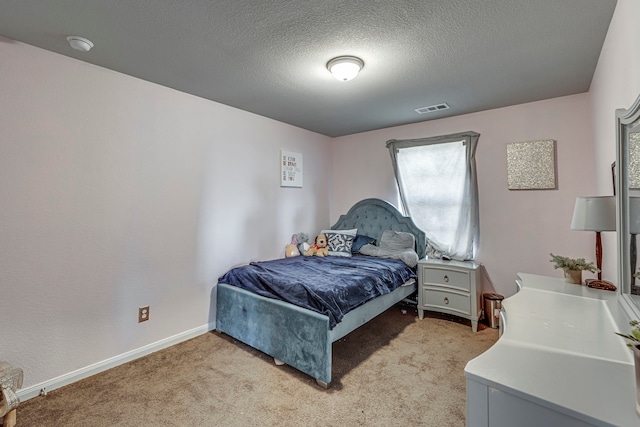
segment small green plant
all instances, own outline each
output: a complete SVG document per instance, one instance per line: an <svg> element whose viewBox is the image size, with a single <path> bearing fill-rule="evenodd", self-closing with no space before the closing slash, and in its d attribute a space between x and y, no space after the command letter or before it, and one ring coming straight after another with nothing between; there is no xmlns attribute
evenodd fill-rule
<svg viewBox="0 0 640 427"><path fill-rule="evenodd" d="M629 321L629 323L632 328L630 334L623 334L618 332L614 332L618 335L624 338L629 341L626 346L633 347L640 344L640 322L636 320Z"/></svg>
<svg viewBox="0 0 640 427"><path fill-rule="evenodd" d="M594 273L598 272L599 270L592 262L588 262L583 258L574 259L557 255L550 253L551 259L550 261L554 263L554 268L557 269L559 268L564 270L587 271Z"/></svg>

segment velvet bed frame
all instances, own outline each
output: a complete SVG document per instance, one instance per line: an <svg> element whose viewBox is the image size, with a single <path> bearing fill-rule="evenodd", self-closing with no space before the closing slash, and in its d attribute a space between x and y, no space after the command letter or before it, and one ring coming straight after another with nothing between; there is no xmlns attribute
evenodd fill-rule
<svg viewBox="0 0 640 427"><path fill-rule="evenodd" d="M333 329L329 329L329 320L327 316L279 300L263 297L227 284L217 283L216 329L289 365L313 377L320 385L327 387L331 380L332 343L364 324L414 292L417 288L416 284L401 286L392 292L370 301L346 314L341 322L336 325ZM404 217L392 204L380 199L366 199L357 203L330 228L335 229L358 229L358 234L367 235L379 241L385 229L412 233L416 238L416 249L420 259L425 258L426 234L416 226L410 217Z"/></svg>

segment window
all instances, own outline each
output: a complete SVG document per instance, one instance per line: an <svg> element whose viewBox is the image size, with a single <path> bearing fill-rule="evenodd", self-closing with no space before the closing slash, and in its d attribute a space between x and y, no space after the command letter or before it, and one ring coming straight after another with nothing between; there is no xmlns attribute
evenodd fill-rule
<svg viewBox="0 0 640 427"><path fill-rule="evenodd" d="M390 152L404 210L427 235L427 253L429 257L440 258L444 256L459 260L474 260L479 236L478 197L475 162L475 151L479 135L474 132L464 132L455 134L428 138L405 140L391 140L386 143Z"/></svg>

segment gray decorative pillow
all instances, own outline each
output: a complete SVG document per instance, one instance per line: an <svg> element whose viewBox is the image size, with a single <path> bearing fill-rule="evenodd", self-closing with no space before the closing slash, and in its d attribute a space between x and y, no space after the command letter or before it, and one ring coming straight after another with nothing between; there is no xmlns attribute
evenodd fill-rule
<svg viewBox="0 0 640 427"><path fill-rule="evenodd" d="M358 229L352 229L350 230L322 230L321 232L327 236L328 248L328 255L332 256L351 257L352 253L351 252L353 243Z"/></svg>
<svg viewBox="0 0 640 427"><path fill-rule="evenodd" d="M400 260L412 268L416 266L419 258L415 250L411 249L393 250L377 246L370 244L366 244L360 250L361 254L370 256Z"/></svg>
<svg viewBox="0 0 640 427"><path fill-rule="evenodd" d="M380 240L379 246L368 244L361 247L360 253L366 255L400 260L412 268L416 266L419 258L415 250L415 236L410 233L385 230Z"/></svg>
<svg viewBox="0 0 640 427"><path fill-rule="evenodd" d="M401 232L390 230L385 230L382 235L380 241L379 246L390 250L404 250L408 249L415 250L415 237L413 234L405 232Z"/></svg>

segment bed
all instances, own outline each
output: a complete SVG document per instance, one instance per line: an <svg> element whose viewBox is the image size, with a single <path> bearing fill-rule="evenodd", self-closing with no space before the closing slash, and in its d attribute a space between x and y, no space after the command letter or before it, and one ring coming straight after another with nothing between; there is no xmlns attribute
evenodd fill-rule
<svg viewBox="0 0 640 427"><path fill-rule="evenodd" d="M329 316L283 301L267 297L224 283L217 283L216 329L293 367L311 376L323 387L328 387L331 381L332 343L341 338L415 292L418 286L414 283L396 288L392 291L377 297L349 311L332 327ZM416 243L416 251L420 259L425 258L426 234L416 226L410 217L404 217L391 203L378 199L366 199L357 203L331 227L332 231L358 228L358 234L369 236L379 241L384 231L389 230L414 234Z"/></svg>

